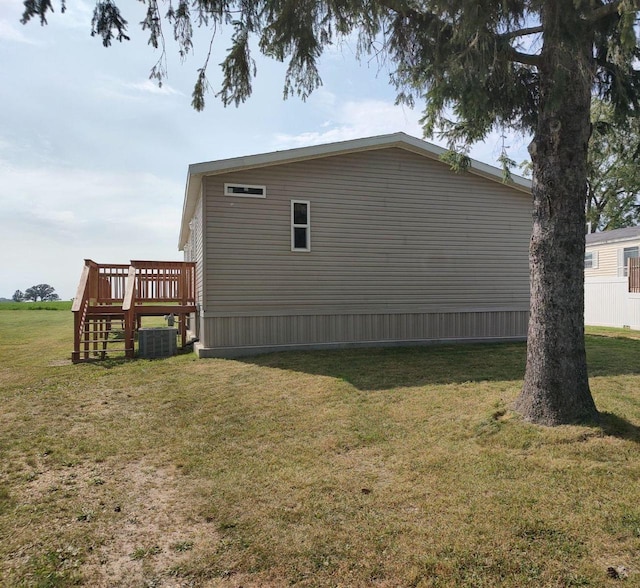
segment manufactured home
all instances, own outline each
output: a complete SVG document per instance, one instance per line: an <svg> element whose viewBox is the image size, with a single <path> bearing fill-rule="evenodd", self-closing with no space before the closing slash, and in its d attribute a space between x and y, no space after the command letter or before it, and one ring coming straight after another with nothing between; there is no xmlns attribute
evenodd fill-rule
<svg viewBox="0 0 640 588"><path fill-rule="evenodd" d="M526 339L529 305L528 248L531 230L531 182L515 176L505 184L501 170L472 160L464 172L455 173L441 158L444 149L402 133L189 165L179 242L185 261L195 263L195 312L190 323L191 336L198 338L194 348L200 357L232 357L280 350L411 344L451 341L497 341Z"/></svg>

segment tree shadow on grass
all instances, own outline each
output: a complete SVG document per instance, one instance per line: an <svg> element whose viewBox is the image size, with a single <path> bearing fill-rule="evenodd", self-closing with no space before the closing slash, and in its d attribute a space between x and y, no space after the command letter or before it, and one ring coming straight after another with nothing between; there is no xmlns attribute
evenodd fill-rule
<svg viewBox="0 0 640 588"><path fill-rule="evenodd" d="M601 412L599 426L606 435L638 443L640 443L640 427L617 415L609 412Z"/></svg>
<svg viewBox="0 0 640 588"><path fill-rule="evenodd" d="M640 374L640 364L638 357L640 350L640 340L634 337L598 335L587 335L585 339L586 343L589 374L590 377L609 376L627 374Z"/></svg>
<svg viewBox="0 0 640 588"><path fill-rule="evenodd" d="M101 353L100 351L95 354L89 352L93 355L89 358L80 360L76 365L90 365L95 368L110 369L131 363L138 360L155 362L169 359L176 356L189 355L193 354L193 345L188 345L184 347L178 347L176 351L173 355L163 356L152 358L143 358L139 356L137 350L134 358L128 358L124 356L122 352L118 351L114 354L110 355L108 349L104 358L100 357Z"/></svg>
<svg viewBox="0 0 640 588"><path fill-rule="evenodd" d="M524 376L526 357L526 343L463 344L433 345L408 347L366 348L317 351L292 351L241 358L237 361L255 365L339 378L362 390L377 390L390 388L486 381L521 381ZM629 338L602 337L589 335L586 339L589 373L592 377L628 374L640 374L640 362L636 359L640 353L640 341Z"/></svg>
<svg viewBox="0 0 640 588"><path fill-rule="evenodd" d="M461 344L405 347L369 348L316 351L284 352L241 358L237 360L249 364L342 379L360 390L379 390L392 388L480 381L509 381L523 379L527 347L522 343L503 343L499 344Z"/></svg>
<svg viewBox="0 0 640 588"><path fill-rule="evenodd" d="M121 356L111 356L107 355L104 359L97 357L92 357L88 359L84 359L73 365L86 367L88 369L111 369L129 363L135 360Z"/></svg>

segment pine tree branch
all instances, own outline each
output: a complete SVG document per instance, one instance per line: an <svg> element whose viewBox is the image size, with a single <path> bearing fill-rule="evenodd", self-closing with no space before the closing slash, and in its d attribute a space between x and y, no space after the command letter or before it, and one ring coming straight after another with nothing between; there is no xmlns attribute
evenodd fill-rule
<svg viewBox="0 0 640 588"><path fill-rule="evenodd" d="M593 10L585 19L589 22L595 22L613 14L618 12L619 9L624 0L614 0L616 1L601 6ZM635 0L629 4L633 10L640 10L640 0Z"/></svg>
<svg viewBox="0 0 640 588"><path fill-rule="evenodd" d="M511 61L525 65L535 66L536 67L540 65L540 56L520 52L508 45L507 52L508 57Z"/></svg>
<svg viewBox="0 0 640 588"><path fill-rule="evenodd" d="M417 11L409 6L409 4L404 0L383 0L379 2L382 6L402 16L408 16L412 14L415 15L420 14L422 15L424 13L417 13Z"/></svg>
<svg viewBox="0 0 640 588"><path fill-rule="evenodd" d="M408 18L414 17L425 20L432 23L435 22L443 29L450 28L450 24L443 21L431 12L424 12L418 11L410 6L403 0L381 0L380 4L389 10L398 14L403 17ZM494 37L497 43L504 48L506 54L509 60L525 65L538 66L540 62L539 56L520 52L511 46L505 43L511 37L496 34ZM536 32L542 32L542 27L532 27L529 29L521 29L521 32L529 30L528 34L532 34Z"/></svg>
<svg viewBox="0 0 640 588"><path fill-rule="evenodd" d="M511 31L498 35L499 38L508 40L516 38L544 32L544 28L541 26L532 27Z"/></svg>

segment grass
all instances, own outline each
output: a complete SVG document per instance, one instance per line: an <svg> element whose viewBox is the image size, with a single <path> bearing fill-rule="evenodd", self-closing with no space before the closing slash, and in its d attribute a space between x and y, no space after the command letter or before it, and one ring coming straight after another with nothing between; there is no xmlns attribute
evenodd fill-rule
<svg viewBox="0 0 640 588"><path fill-rule="evenodd" d="M240 361L195 359L188 353L165 360L118 360L78 365L66 364L71 342L71 312L3 313L0 342L0 576L6 586L327 586L504 587L615 586L622 581L608 576L608 568L626 567L625 585L640 585L640 342L637 332L590 329L587 341L592 391L603 417L601 427L540 428L523 422L509 408L520 388L526 348L519 344L456 346L272 354Z"/></svg>
<svg viewBox="0 0 640 588"><path fill-rule="evenodd" d="M72 301L51 301L49 302L0 302L0 311L31 310L58 310L71 311Z"/></svg>

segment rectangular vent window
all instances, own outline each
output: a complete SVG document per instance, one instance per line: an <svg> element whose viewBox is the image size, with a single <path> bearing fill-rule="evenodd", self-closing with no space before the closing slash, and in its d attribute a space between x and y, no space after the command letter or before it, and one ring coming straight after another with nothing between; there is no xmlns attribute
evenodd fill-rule
<svg viewBox="0 0 640 588"><path fill-rule="evenodd" d="M259 198L266 198L266 186L238 184L224 184L224 194L230 196L248 197Z"/></svg>

